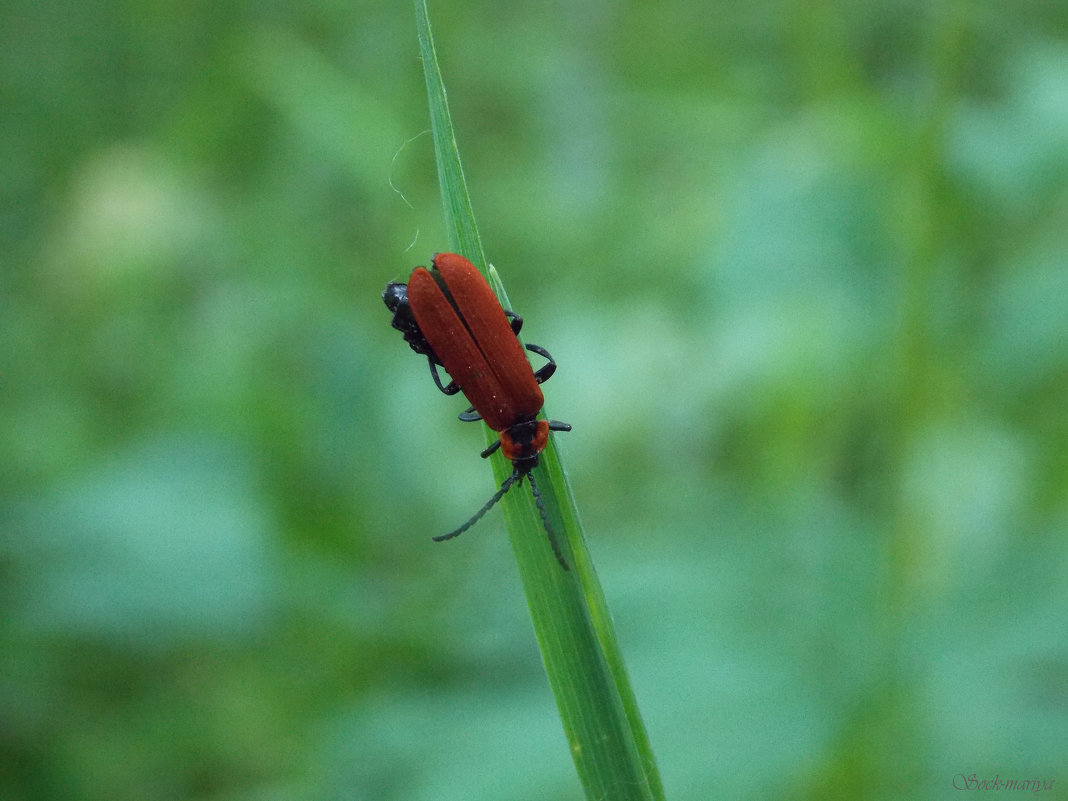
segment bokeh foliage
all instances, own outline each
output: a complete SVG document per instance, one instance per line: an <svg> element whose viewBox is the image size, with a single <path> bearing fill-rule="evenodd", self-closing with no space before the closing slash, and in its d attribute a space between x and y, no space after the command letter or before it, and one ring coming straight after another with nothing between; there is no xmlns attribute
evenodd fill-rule
<svg viewBox="0 0 1068 801"><path fill-rule="evenodd" d="M576 427L562 447L670 798L905 798L950 796L956 773L1065 782L1068 576L1068 7L1044 3L471 4L430 6L483 243L527 322L524 333L559 359L546 410ZM11 3L0 6L0 320L0 567L0 794L14 799L559 799L580 797L497 519L440 547L427 539L460 523L493 490L478 431L462 426L388 323L380 289L441 248L440 210L410 3Z"/></svg>

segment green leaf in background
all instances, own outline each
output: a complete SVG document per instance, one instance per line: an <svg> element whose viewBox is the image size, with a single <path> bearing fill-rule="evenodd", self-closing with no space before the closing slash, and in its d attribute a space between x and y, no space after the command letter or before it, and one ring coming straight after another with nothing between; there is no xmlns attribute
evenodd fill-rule
<svg viewBox="0 0 1068 801"><path fill-rule="evenodd" d="M434 32L486 249L530 325L524 332L559 358L545 412L576 427L557 439L670 798L906 801L956 797L955 776L1055 782L1039 799L1064 797L1068 664L1068 414L1068 113L1068 4L773 4L587 4L475 3L434 4ZM42 801L333 801L574 801L585 796L577 783L497 512L451 546L428 539L467 517L495 487L476 454L480 427L460 425L383 319L381 285L436 249L449 249L429 137L405 143L429 124L409 3L138 5L15 1L0 5L3 173L0 370L0 557L2 569L0 798ZM562 505L553 519L582 589L583 552ZM524 546L554 570L544 532L532 524ZM559 497L552 452L535 478ZM534 518L524 486L507 503ZM587 600L595 634L604 607Z"/></svg>

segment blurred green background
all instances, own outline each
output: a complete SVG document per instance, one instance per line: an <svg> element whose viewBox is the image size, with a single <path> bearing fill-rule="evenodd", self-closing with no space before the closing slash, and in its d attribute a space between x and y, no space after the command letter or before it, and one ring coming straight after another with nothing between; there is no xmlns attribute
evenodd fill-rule
<svg viewBox="0 0 1068 801"><path fill-rule="evenodd" d="M954 776L1055 781L1043 798L1068 798L1068 270L1068 4L1036 2L683 3L650 4L599 2L429 4L445 80L488 257L499 269L531 340L551 350L561 367L547 387L548 413L575 426L560 442L670 799L955 798ZM464 403L443 397L394 330L379 294L446 245L410 3L94 2L7 0L0 11L0 399L0 797L84 800L358 799L543 801L581 796L532 635L499 512L447 546L428 540L467 518L494 489L479 430L455 420Z"/></svg>

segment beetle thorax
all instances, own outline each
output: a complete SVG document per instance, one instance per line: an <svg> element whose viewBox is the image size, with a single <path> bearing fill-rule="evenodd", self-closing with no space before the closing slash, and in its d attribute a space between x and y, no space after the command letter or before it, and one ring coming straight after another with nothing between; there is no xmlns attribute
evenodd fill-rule
<svg viewBox="0 0 1068 801"><path fill-rule="evenodd" d="M549 432L548 422L543 420L528 420L513 425L500 433L501 445L501 451L506 458L513 462L532 462L531 466L536 465L538 455L544 450L547 444Z"/></svg>

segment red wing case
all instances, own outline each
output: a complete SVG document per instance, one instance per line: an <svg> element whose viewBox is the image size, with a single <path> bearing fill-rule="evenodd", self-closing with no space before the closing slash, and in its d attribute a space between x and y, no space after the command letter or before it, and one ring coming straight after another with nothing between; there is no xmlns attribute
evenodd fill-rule
<svg viewBox="0 0 1068 801"><path fill-rule="evenodd" d="M467 394L470 386L478 396L500 394L495 376L455 310L429 272L424 267L416 267L409 278L408 295L412 312L423 335L438 356L449 375ZM479 406L469 397L473 405Z"/></svg>
<svg viewBox="0 0 1068 801"><path fill-rule="evenodd" d="M498 397L483 396L476 400L449 369L450 374L462 388L472 404L494 430L502 430L515 423L536 416L544 404L544 398L524 351L495 295L484 278L470 261L456 254L442 253L434 257L433 264L441 277L463 322L496 378ZM482 409L480 403L486 403L488 408Z"/></svg>
<svg viewBox="0 0 1068 801"><path fill-rule="evenodd" d="M476 410L493 430L500 431L512 425L517 417L516 408L498 375L489 362L467 326L430 272L418 266L409 278L408 295L413 314L420 329L447 371ZM504 322L508 335L519 344L495 298L490 291L495 306ZM520 348L518 352L540 396L540 391Z"/></svg>

